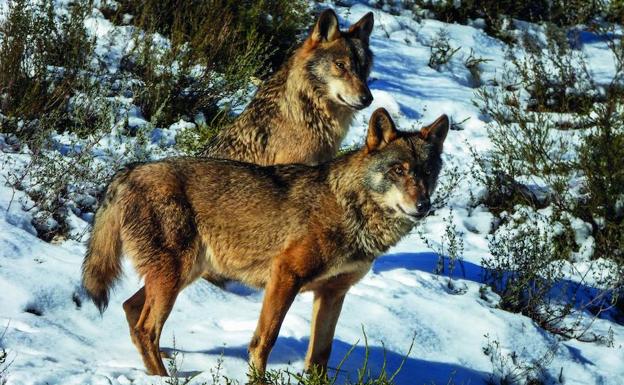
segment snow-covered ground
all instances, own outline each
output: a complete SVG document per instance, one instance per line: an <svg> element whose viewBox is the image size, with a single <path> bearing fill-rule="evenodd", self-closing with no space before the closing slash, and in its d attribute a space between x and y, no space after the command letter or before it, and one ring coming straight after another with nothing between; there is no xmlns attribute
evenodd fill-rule
<svg viewBox="0 0 624 385"><path fill-rule="evenodd" d="M484 208L469 209L469 190L479 193L467 177L451 202L456 228L464 234L466 276L456 273L456 285L465 289L458 294L448 289L447 278L433 273L438 257L422 241L416 230L375 263L370 273L352 289L346 300L336 332L330 366L335 367L353 344L360 341L341 369L353 378L365 355L362 328L367 334L370 353L369 366L373 373L381 368L385 355L390 373L398 367L414 338L414 346L395 382L399 384L446 384L451 377L458 384L481 384L494 369L483 349L489 339L499 341L503 354L515 351L522 361L543 360L551 348L556 350L546 376L569 385L624 385L624 326L599 318L593 326L598 334L613 333L613 346L574 341L560 341L537 326L530 318L496 309L496 296L480 294L481 259L488 256L487 237L492 217ZM110 306L102 317L80 292L80 268L85 250L84 243L71 240L52 245L37 239L29 212L22 211L20 201L28 198L0 184L0 328L7 328L1 343L9 353L8 384L161 384L162 378L146 376L140 357L130 340L121 303L142 285L130 266L126 264L125 277L112 296ZM362 144L370 112L384 106L395 116L399 128L414 129L444 113L463 123L463 130L450 132L445 145L445 166L457 165L466 175L471 161L468 144L481 151L489 148L484 119L472 104L475 89L470 87L469 73L462 62L471 50L490 61L483 64L483 78L492 78L504 65L504 44L475 27L447 24L434 20L414 21L410 15L397 16L375 9L375 29L370 42L376 59L370 83L375 100L371 106L358 114L344 145ZM225 292L201 280L182 292L163 331L161 346L181 351L181 372L196 375L193 384L211 380L210 371L222 357L222 374L244 381L247 367L246 352L259 312L263 293L236 286ZM309 293L297 297L285 320L269 362L270 368L301 369L308 341L312 299ZM109 56L113 72L127 41L128 32L96 15L88 21L89 30L98 36L98 54ZM452 45L463 47L447 67L438 72L428 67L429 43L442 27L447 31ZM427 219L420 229L432 243L440 242L450 209L445 207ZM584 46L592 67L607 77L610 70L605 43L595 40ZM358 2L350 6L336 7L342 23L350 24L372 9ZM18 162L27 156L0 152L0 163L9 158ZM88 225L77 217L73 219L78 230ZM168 136L175 127L161 132ZM10 170L2 169L0 179Z"/></svg>

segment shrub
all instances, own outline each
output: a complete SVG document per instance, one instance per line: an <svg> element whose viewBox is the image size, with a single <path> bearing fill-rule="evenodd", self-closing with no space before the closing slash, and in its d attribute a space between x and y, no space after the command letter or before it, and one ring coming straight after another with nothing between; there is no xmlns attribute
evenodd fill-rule
<svg viewBox="0 0 624 385"><path fill-rule="evenodd" d="M248 95L251 78L267 74L265 65L268 60L276 66L284 59L308 21L309 12L305 1L263 0L246 1L216 0L208 2L189 1L105 3L101 8L119 23L130 16L142 30L136 30L133 50L122 59L121 73L115 75L132 85L132 96L144 115L155 124L167 126L181 118L190 120L201 111L209 122L225 107L234 108ZM85 0L71 3L67 14L54 9L54 1L29 2L22 0L10 0L6 16L0 24L0 111L5 117L0 123L0 131L15 133L23 140L39 130L38 119L42 116L57 111L66 113L66 119L59 119L56 130L62 132L72 116L68 103L73 96L82 93L92 93L93 88L107 83L91 64L97 58L94 52L95 40L88 36L84 22L93 10L92 2ZM101 96L115 96L116 92L101 89Z"/></svg>
<svg viewBox="0 0 624 385"><path fill-rule="evenodd" d="M530 360L526 360L521 358L516 351L505 353L500 345L499 341L492 339L486 334L486 344L482 349L483 353L489 358L492 365L492 371L486 381L486 385L541 385L546 384L547 372L547 367L551 364L558 349L558 345L555 341L538 359ZM561 371L557 379L547 382L563 384L563 372Z"/></svg>
<svg viewBox="0 0 624 385"><path fill-rule="evenodd" d="M451 198L454 198L459 192L458 188L466 173L464 169L457 164L451 164L445 162L445 166L443 167L439 177L437 186L431 198L433 210L437 210L447 206Z"/></svg>
<svg viewBox="0 0 624 385"><path fill-rule="evenodd" d="M471 77L471 87L479 87L482 85L481 72L481 64L488 62L491 59L486 59L482 57L475 56L473 48L471 48L470 52L464 61L464 66L469 70Z"/></svg>
<svg viewBox="0 0 624 385"><path fill-rule="evenodd" d="M290 50L298 40L300 33L311 23L308 3L302 0L247 0L243 1L225 0L197 1L186 0L168 1L156 1L152 0L140 2L122 0L104 10L117 23L121 23L128 15L132 15L132 22L143 30L157 32L171 39L172 45L176 47L187 44L193 52L192 60L201 60L207 57L216 60L215 66L226 68L231 65L229 60L250 49L250 45L268 47L269 61L273 70L277 68L288 55Z"/></svg>
<svg viewBox="0 0 624 385"><path fill-rule="evenodd" d="M136 101L145 117L155 125L166 126L180 119L191 120L198 114L202 114L207 121L213 122L212 128L223 126L224 111L238 106L246 99L250 90L249 85L253 77L263 77L268 74L266 64L270 62L272 69L279 66L297 41L300 32L308 23L309 13L305 1L263 0L243 1L215 0L206 2L196 1L139 2L125 1L115 3L116 9L108 8L107 14L118 24L132 15L132 22L146 32L135 35L134 50L123 58L123 67L139 80L133 89ZM205 136L205 130L198 133L199 138Z"/></svg>
<svg viewBox="0 0 624 385"><path fill-rule="evenodd" d="M585 177L582 183L582 200L575 206L578 216L592 224L597 244L596 254L599 256L614 260L624 269L624 80L624 38L617 43L612 43L612 49L616 58L616 76L605 89L605 102L594 105L589 116L583 122L583 126L594 128L585 135L578 149L579 156L578 167Z"/></svg>
<svg viewBox="0 0 624 385"><path fill-rule="evenodd" d="M489 238L490 257L484 258L482 264L484 271L483 282L491 287L500 297L499 306L504 310L521 313L535 320L543 329L566 338L573 338L584 341L596 341L608 344L608 336L594 334L591 327L596 318L607 315L612 316L611 311L617 306L622 291L621 266L611 260L599 259L586 264L587 271L579 271L567 261L575 254L588 252L592 250L579 250L571 224L571 216L549 210L535 211L529 207L517 207L515 213L502 215L503 224Z"/></svg>
<svg viewBox="0 0 624 385"><path fill-rule="evenodd" d="M498 87L484 88L478 91L476 103L483 113L493 118L487 130L494 147L485 157L477 157L477 163L483 171L480 178L488 187L489 193L485 199L491 206L500 203L499 211L512 209L515 204L523 203L539 209L553 203L559 211L568 211L592 224L596 237L603 239L600 256L616 257L621 254L622 244L614 234L622 223L624 213L621 206L624 177L621 172L624 135L622 100L624 69L622 43L613 41L611 45L616 63L616 74L609 85L597 85L591 78L584 59L552 37L544 52L537 47L529 48L525 59L512 59L513 66L506 74L507 79L515 78L516 82L512 84L503 79ZM600 234L601 230L613 236L605 238ZM567 115L553 115L549 112L565 112ZM604 218L604 225L600 224L598 218Z"/></svg>
<svg viewBox="0 0 624 385"><path fill-rule="evenodd" d="M512 0L463 0L459 3L453 0L413 0L410 7L416 15L427 16L432 16L445 22L466 24L469 20L480 18L485 21L485 31L489 34L509 43L514 42L515 38L509 33L514 19L532 22L551 22L561 27L574 25L591 23L605 14L609 15L611 20L621 17L621 7L598 0L540 0L534 1Z"/></svg>
<svg viewBox="0 0 624 385"><path fill-rule="evenodd" d="M7 362L8 354L5 348L1 344L4 337L7 329L5 329L0 336L0 385L4 385L7 381L6 377L8 373L9 366L11 365L11 362Z"/></svg>
<svg viewBox="0 0 624 385"><path fill-rule="evenodd" d="M447 287L452 294L464 294L467 289L465 286L458 286L453 280L456 264L459 263L463 275L465 278L465 270L463 262L464 240L464 234L458 230L454 220L455 216L450 208L448 216L443 219L445 224L444 231L438 244L434 244L424 233L420 227L418 230L418 235L428 248L434 251L438 255L438 260L434 272L436 274L446 274L448 276Z"/></svg>
<svg viewBox="0 0 624 385"><path fill-rule="evenodd" d="M78 93L89 90L94 84L85 74L88 68L94 45L84 29L84 20L91 8L87 1L76 1L66 14L60 14L55 10L53 1L30 2L23 0L9 0L7 15L0 24L0 110L6 118L0 121L0 132L11 132L23 139L30 138L40 128L37 119L45 115L58 112L67 113L66 119L60 120L57 129L62 132L66 120L72 119L68 104L71 98Z"/></svg>
<svg viewBox="0 0 624 385"><path fill-rule="evenodd" d="M552 247L553 241L550 229L551 224L535 215L530 215L530 211L520 211L508 219L509 223L490 237L489 248L492 256L483 260L482 265L485 271L484 280L497 293L501 296L500 305L503 309L524 314L534 319L541 320L546 328L551 328L544 318L546 313L551 314L555 312L551 303L550 293L558 282L563 278L563 266L564 262L558 252Z"/></svg>
<svg viewBox="0 0 624 385"><path fill-rule="evenodd" d="M112 123L112 108L101 110L95 115L80 104L74 102L73 107L77 124L87 119L83 114L88 114L93 121L94 130L88 137L80 138L73 133L64 137L62 143L54 130L60 117L54 114L41 119L38 125L41 131L28 140L28 145L22 143L20 151L31 156L26 163L19 163L13 158L7 158L6 184L17 190L24 191L31 200L21 202L23 210L33 212L33 224L40 238L49 241L58 236L67 237L70 230L70 212L78 216L95 211L96 198L111 176L121 164L121 160L110 162L98 161L94 154L94 148L108 131ZM80 131L81 127L67 127L68 131Z"/></svg>
<svg viewBox="0 0 624 385"><path fill-rule="evenodd" d="M222 109L210 122L200 121L195 125L187 127L180 131L176 137L176 148L185 154L195 155L205 148L206 144L217 134L222 127L232 122L234 118L229 114L227 109Z"/></svg>
<svg viewBox="0 0 624 385"><path fill-rule="evenodd" d="M449 40L448 31L441 29L431 42L429 43L430 55L428 66L438 71L451 60L454 55L458 52L461 47L452 47Z"/></svg>
<svg viewBox="0 0 624 385"><path fill-rule="evenodd" d="M179 138L178 149L190 154L232 118L229 112L248 98L253 77L264 75L266 62L288 54L282 43L290 46L309 16L305 1L256 1L237 2L229 0L205 2L123 2L102 5L103 11L120 22L134 14L134 20L143 30L134 28L133 47L122 59L118 71L113 74L102 71L99 66L107 62L95 52L95 40L88 36L84 20L93 13L93 4L87 0L69 3L67 11L56 9L54 1L29 2L22 0L10 0L5 18L0 21L0 130L16 151L29 155L27 162L20 164L22 157L8 156L6 183L14 189L24 191L28 197L20 204L33 214L33 224L41 238L48 241L78 234L70 234L74 214L88 221L103 187L119 166L131 161L152 159L160 154L151 137L154 127L167 127L181 119L197 124L185 123ZM136 105L151 124L129 127L128 116ZM101 143L119 139L122 149L114 153ZM274 41L268 38L273 35L285 37Z"/></svg>
<svg viewBox="0 0 624 385"><path fill-rule="evenodd" d="M624 2L620 0L613 0L615 1L610 1L607 7L605 20L622 25L624 22Z"/></svg>
<svg viewBox="0 0 624 385"><path fill-rule="evenodd" d="M501 295L503 308L528 314L549 330L580 339L586 329L561 325L566 316L596 307L590 312L597 315L613 306L624 288L623 228L624 210L624 179L622 168L624 131L622 111L623 48L621 40L610 43L616 63L616 74L610 84L597 85L590 77L583 57L572 51L560 34L550 32L548 45L542 47L534 41L525 41L526 56L522 59L512 58L512 65L495 85L479 90L476 104L493 120L488 126L488 135L493 145L491 151L482 156L473 152L477 167L474 176L486 186L486 194L479 199L499 215L499 228L490 240L492 259L484 261L486 280ZM595 270L603 275L590 285L599 288L585 296L576 296L581 287L562 289L564 262L577 258L596 260ZM593 245L581 251L572 223L579 218L590 225ZM579 285L585 284L590 277L581 276ZM553 290L557 287L557 297L553 299ZM546 207L548 214L537 212Z"/></svg>
<svg viewBox="0 0 624 385"><path fill-rule="evenodd" d="M564 113L569 112L584 115L588 114L593 103L601 100L600 96L596 91L597 86L591 76L585 60L582 54L572 49L567 35L560 29L552 24L547 24L545 28L547 39L546 47L542 47L534 38L527 36L523 37L523 47L527 54L525 58L520 59L511 54L511 60L519 75L522 86L529 94L526 108L531 111L542 112L555 112Z"/></svg>
<svg viewBox="0 0 624 385"><path fill-rule="evenodd" d="M225 57L216 49L199 61L193 59L194 52L188 45L178 46L164 42L158 33L136 34L134 49L123 58L123 67L139 80L133 84L132 90L136 103L145 117L156 126L167 126L181 119L192 120L196 115L201 113L211 120L218 116L223 103L232 106L239 106L248 96L250 78L260 72L265 60L268 47L251 37L243 51L230 52L230 56ZM214 42L228 47L231 36L226 34L211 36Z"/></svg>

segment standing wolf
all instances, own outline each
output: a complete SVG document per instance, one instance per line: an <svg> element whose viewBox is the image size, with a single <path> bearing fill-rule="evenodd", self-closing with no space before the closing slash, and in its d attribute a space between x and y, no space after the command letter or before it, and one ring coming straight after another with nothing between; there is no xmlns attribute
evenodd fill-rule
<svg viewBox="0 0 624 385"><path fill-rule="evenodd" d="M110 289L121 273L121 255L127 254L146 284L123 304L132 338L150 374L167 375L159 353L160 333L180 291L204 273L266 289L260 317L249 347L251 364L262 373L287 311L299 291L314 291L314 299L311 336L305 366L326 370L335 328L347 290L367 273L375 258L399 241L430 208L430 198L440 172L442 144L450 127L445 115L431 125L413 133L398 131L386 111L380 108L371 116L365 147L318 166L288 165L263 167L234 161L194 158L173 158L157 162L132 165L119 172L110 183L103 203L97 212L83 267L83 286L101 311L107 307Z"/></svg>
<svg viewBox="0 0 624 385"><path fill-rule="evenodd" d="M248 106L231 126L224 127L199 155L217 158L230 159L266 165L295 163L316 164L333 159L349 127L355 111L369 106L373 98L366 82L372 65L372 54L369 48L369 37L372 31L374 22L372 13L367 14L347 31L340 31L336 14L331 10L325 10L320 15L309 37L295 52L278 72L262 85Z"/></svg>

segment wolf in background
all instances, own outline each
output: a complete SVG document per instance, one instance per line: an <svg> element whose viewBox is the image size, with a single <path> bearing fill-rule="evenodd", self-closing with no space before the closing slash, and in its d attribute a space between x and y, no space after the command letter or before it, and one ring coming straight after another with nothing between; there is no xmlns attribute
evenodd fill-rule
<svg viewBox="0 0 624 385"><path fill-rule="evenodd" d="M333 10L329 9L321 13L310 35L282 67L266 83L261 86L248 106L232 124L222 129L207 145L200 155L207 157L238 160L263 165L298 163L313 165L328 161L335 156L350 125L355 112L370 105L373 98L366 82L372 66L372 53L369 48L369 37L372 31L374 22L372 13L368 13L346 31L340 31L337 17Z"/></svg>
<svg viewBox="0 0 624 385"><path fill-rule="evenodd" d="M155 162L131 165L118 173L109 185L102 205L97 211L83 267L83 286L101 312L107 307L110 289L121 274L121 256L127 254L146 284L123 304L132 339L150 374L168 375L158 350L160 333L180 291L203 274L240 281L248 285L266 289L256 330L249 346L251 365L262 374L283 320L297 293L312 290L314 295L311 337L306 357L306 368L326 370L335 328L347 290L369 271L375 258L399 241L430 208L430 199L440 171L442 146L449 128L446 115L416 133L398 131L387 112L380 108L371 117L365 145L330 162L316 166L294 165L262 166L234 161L197 158L173 158Z"/></svg>

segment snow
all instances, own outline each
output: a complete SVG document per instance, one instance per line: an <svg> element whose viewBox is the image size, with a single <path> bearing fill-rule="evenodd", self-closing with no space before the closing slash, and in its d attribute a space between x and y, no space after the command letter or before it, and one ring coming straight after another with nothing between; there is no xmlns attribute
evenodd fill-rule
<svg viewBox="0 0 624 385"><path fill-rule="evenodd" d="M457 384L480 384L494 371L490 358L483 353L487 335L500 342L503 355L515 351L524 361L541 360L555 343L557 352L547 368L550 379L557 379L562 372L566 385L624 385L624 327L607 319L597 319L592 327L599 334L613 333L613 347L597 343L558 340L526 317L497 309L498 296L481 288L481 261L489 255L487 238L494 216L483 207L469 207L469 191L478 195L481 189L469 180L462 181L460 194L450 200L450 207L439 210L376 262L370 272L348 294L337 328L330 365L335 368L353 344L358 343L343 367L339 378L354 377L364 358L363 329L368 337L371 371L379 371L385 355L390 373L398 367L414 339L413 348L396 380L396 384L446 384L452 377ZM39 240L31 223L33 213L22 210L22 203L29 199L22 193L0 185L0 329L7 328L0 346L7 348L11 362L8 385L45 384L160 384L162 378L146 376L139 354L131 343L121 303L142 285L130 265L125 263L125 276L111 297L109 309L101 316L80 289L80 269L85 250L84 243L73 240L52 244ZM445 144L445 166L456 165L467 175L471 159L468 144L482 152L490 146L481 112L471 103L475 89L470 86L469 73L462 63L470 52L490 60L482 65L484 79L492 79L503 66L505 45L485 34L477 22L470 26L448 24L433 20L416 21L407 14L393 15L357 2L340 2L346 6L335 7L343 24L353 23L368 11L375 12L375 27L370 43L376 59L369 84L375 99L370 107L358 113L343 145L361 145L366 132L368 118L374 109L385 106L402 129L415 130L444 113L463 123L461 131L451 131ZM163 348L179 350L183 356L181 371L186 375L196 375L192 384L211 380L210 370L223 358L221 373L244 382L247 362L246 351L260 311L262 293L235 284L224 291L200 280L181 293L160 339ZM306 292L297 297L284 322L269 361L269 367L301 371L308 342L312 296ZM447 276L433 274L439 257L426 246L418 234L419 230L435 245L439 245L452 207L453 221L464 240L463 262L465 277L456 266L454 286L463 288L459 293L449 289ZM96 12L86 21L90 33L97 37L97 53L106 61L110 73L117 71L121 56L131 48L132 27L115 27ZM462 48L440 73L428 67L429 43L442 30L446 31L453 46ZM592 70L605 82L612 72L604 42L586 36L581 40ZM171 145L177 131L194 124L181 120L170 127L153 130L151 141ZM577 243L591 249L593 242L586 223L572 217ZM120 143L116 135L102 139L97 151L122 153L134 143ZM14 154L0 151L1 178L10 172L4 161L26 162L28 155ZM127 99L130 127L140 127L148 124ZM72 230L83 234L91 214L71 216ZM587 260L582 247L577 260Z"/></svg>

